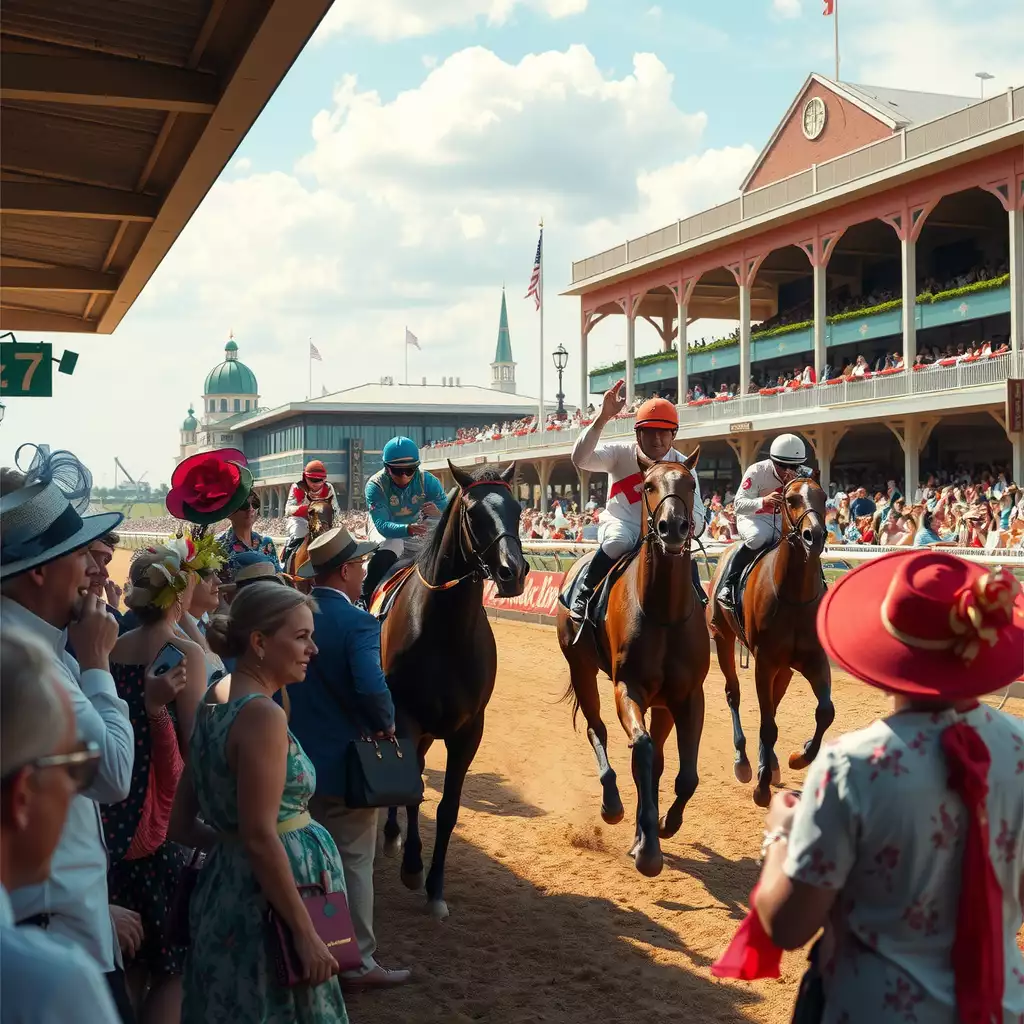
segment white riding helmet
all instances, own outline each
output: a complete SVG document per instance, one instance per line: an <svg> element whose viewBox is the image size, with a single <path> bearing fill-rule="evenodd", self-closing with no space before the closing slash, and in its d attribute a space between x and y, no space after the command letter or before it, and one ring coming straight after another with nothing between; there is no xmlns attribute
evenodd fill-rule
<svg viewBox="0 0 1024 1024"><path fill-rule="evenodd" d="M798 436L790 433L780 435L774 439L771 445L769 454L772 461L788 466L799 467L806 462L806 451L804 443Z"/></svg>

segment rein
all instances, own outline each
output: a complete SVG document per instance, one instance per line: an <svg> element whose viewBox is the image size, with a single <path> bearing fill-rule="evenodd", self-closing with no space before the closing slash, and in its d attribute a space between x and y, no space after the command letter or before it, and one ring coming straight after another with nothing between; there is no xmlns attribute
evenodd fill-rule
<svg viewBox="0 0 1024 1024"><path fill-rule="evenodd" d="M424 577L418 565L416 571L418 577L423 586L433 592L443 592L454 588L467 580L475 582L490 579L495 582L491 569L484 560L483 555L504 538L514 539L518 542L519 538L508 531L503 531L490 540L484 547L480 548L470 526L467 509L463 500L469 490L477 486L500 486L512 493L512 486L504 480L479 480L461 488L459 498L460 506L459 510L460 524L458 553L463 562L471 562L474 558L477 564L466 574L439 584L431 584ZM471 544L471 558L467 557L462 541L464 532L468 536Z"/></svg>
<svg viewBox="0 0 1024 1024"><path fill-rule="evenodd" d="M784 522L789 528L783 540L792 547L803 546L799 536L801 525L808 516L818 514L814 508L807 506L794 523L791 519L788 512L788 507L784 505L783 510L780 514ZM812 598L804 601L791 601L783 598L780 592L773 573L771 577L772 588L775 597L778 602L789 607L805 607L813 604L821 598L823 592L819 590Z"/></svg>

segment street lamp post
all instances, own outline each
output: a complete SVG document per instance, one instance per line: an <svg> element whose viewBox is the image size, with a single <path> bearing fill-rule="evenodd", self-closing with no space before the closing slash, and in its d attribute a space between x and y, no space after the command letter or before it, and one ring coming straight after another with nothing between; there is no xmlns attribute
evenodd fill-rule
<svg viewBox="0 0 1024 1024"><path fill-rule="evenodd" d="M567 413L564 407L563 378L563 374L568 362L569 353L561 343L558 347L552 354L553 361L558 375L558 386L556 418L560 421L567 420Z"/></svg>

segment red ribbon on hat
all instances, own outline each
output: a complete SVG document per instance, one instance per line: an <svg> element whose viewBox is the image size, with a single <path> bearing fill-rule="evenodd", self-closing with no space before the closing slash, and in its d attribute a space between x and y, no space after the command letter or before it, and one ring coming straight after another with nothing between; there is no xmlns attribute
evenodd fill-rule
<svg viewBox="0 0 1024 1024"><path fill-rule="evenodd" d="M958 1011L963 1024L985 1024L1002 1019L1005 968L1003 943L1002 892L989 855L989 829L986 802L991 754L978 732L964 721L944 729L941 742L948 764L948 785L963 801L968 814L954 942L951 955Z"/></svg>

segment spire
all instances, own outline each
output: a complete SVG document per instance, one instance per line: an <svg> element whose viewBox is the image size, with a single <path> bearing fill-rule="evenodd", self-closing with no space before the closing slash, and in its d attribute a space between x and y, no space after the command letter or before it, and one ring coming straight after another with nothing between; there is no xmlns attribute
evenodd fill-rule
<svg viewBox="0 0 1024 1024"><path fill-rule="evenodd" d="M499 326L494 364L509 364L513 363L508 321L505 291L503 285Z"/></svg>

